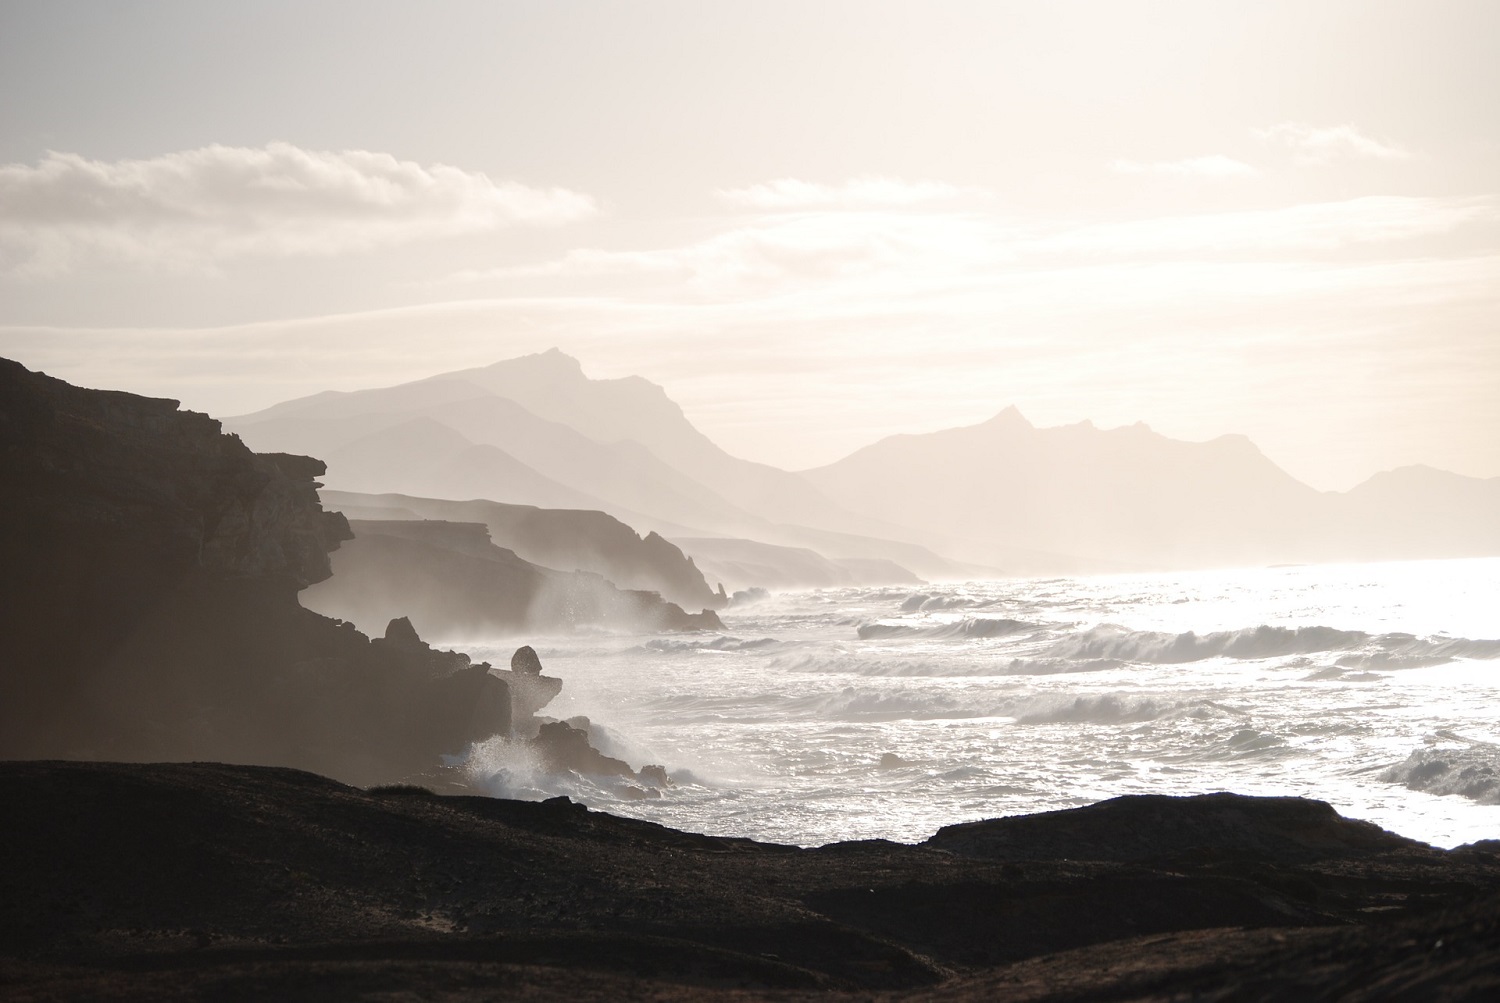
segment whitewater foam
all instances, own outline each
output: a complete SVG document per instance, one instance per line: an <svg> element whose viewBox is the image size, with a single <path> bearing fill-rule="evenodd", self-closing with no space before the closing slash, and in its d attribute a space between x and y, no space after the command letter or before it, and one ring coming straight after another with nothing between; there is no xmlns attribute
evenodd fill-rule
<svg viewBox="0 0 1500 1003"><path fill-rule="evenodd" d="M548 671L566 682L550 713L585 715L624 739L626 761L659 763L693 778L656 801L624 803L617 792L574 784L589 804L693 830L803 844L871 837L917 840L954 821L1072 806L1126 793L1190 794L1216 790L1312 796L1409 835L1447 845L1500 835L1500 810L1481 783L1492 753L1462 742L1432 743L1434 734L1491 735L1500 687L1500 603L1500 560L1067 580L974 582L912 589L841 589L769 595L724 611L725 632L674 637L534 639ZM544 785L515 766L495 789L534 791ZM903 765L882 770L887 754Z"/></svg>

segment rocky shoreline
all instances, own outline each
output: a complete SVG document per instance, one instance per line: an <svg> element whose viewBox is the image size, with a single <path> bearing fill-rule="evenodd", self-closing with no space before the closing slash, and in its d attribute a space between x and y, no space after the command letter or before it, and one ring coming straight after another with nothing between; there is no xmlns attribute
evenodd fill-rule
<svg viewBox="0 0 1500 1003"><path fill-rule="evenodd" d="M350 539L349 522L318 503L319 459L252 452L212 420L166 401L77 388L0 359L0 639L0 805L0 999L157 1000L883 998L959 1000L1491 999L1500 991L1500 842L1442 851L1339 816L1322 802L1216 794L1196 798L1128 797L1069 811L948 826L918 846L871 840L809 849L698 835L591 811L564 798L532 803L474 796L434 764L485 741L526 742L546 768L609 776L644 800L671 786L662 766L631 767L592 748L587 720L550 721L536 716L561 686L524 647L506 671L428 646L405 616L392 617L379 639L300 606L298 592L330 577L329 552ZM468 540L484 554L486 583L512 558L492 555L485 529L433 523L420 532Z"/></svg>
<svg viewBox="0 0 1500 1003"><path fill-rule="evenodd" d="M1075 810L949 826L918 846L871 840L806 849L692 834L596 812L562 798L537 803L434 794L415 787L360 789L292 769L214 764L0 763L0 792L9 820L0 833L0 996L9 999L487 999L492 998L1065 1000L1490 999L1500 986L1500 842L1442 851L1339 816L1322 802L1216 794L1196 798L1126 797Z"/></svg>

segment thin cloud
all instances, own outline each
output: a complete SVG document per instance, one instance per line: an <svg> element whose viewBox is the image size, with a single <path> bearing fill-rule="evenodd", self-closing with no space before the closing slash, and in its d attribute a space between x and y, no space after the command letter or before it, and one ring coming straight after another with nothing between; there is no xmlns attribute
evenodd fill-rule
<svg viewBox="0 0 1500 1003"><path fill-rule="evenodd" d="M1160 175L1176 177L1196 177L1210 179L1228 179L1253 177L1259 173L1253 166L1222 154L1215 154L1177 160L1144 162L1119 158L1111 162L1110 169L1116 173L1147 175Z"/></svg>
<svg viewBox="0 0 1500 1003"><path fill-rule="evenodd" d="M776 211L817 208L858 207L904 207L951 201L982 194L979 190L935 181L910 181L880 176L865 176L851 179L839 185L827 185L789 178L780 179L739 189L716 191L720 198L734 205L761 210Z"/></svg>
<svg viewBox="0 0 1500 1003"><path fill-rule="evenodd" d="M1297 122L1284 122L1252 131L1259 139L1284 145L1292 150L1300 161L1307 163L1326 163L1339 159L1407 160L1414 156L1411 152L1393 143L1377 140L1362 133L1352 123L1323 127Z"/></svg>
<svg viewBox="0 0 1500 1003"><path fill-rule="evenodd" d="M989 258L996 234L995 223L964 214L884 211L819 211L769 216L729 228L698 241L672 247L635 250L576 249L554 260L538 264L462 272L448 277L443 283L556 277L586 279L613 276L649 277L696 296L759 294L780 287L821 285L873 274L924 274Z"/></svg>
<svg viewBox="0 0 1500 1003"><path fill-rule="evenodd" d="M696 302L721 296L730 299L796 289L862 297L914 286L926 289L987 283L1018 268L1096 267L1102 264L1170 260L1306 258L1356 247L1400 249L1413 240L1440 236L1464 227L1500 224L1500 206L1494 198L1372 197L1262 209L1082 223L1017 225L994 215L930 211L817 211L768 215L677 246L629 250L577 249L544 263L452 274L440 284L545 278L590 282L627 281L617 291L629 298L682 295Z"/></svg>
<svg viewBox="0 0 1500 1003"><path fill-rule="evenodd" d="M1214 213L1088 225L1061 232L1033 243L1034 249L1111 256L1220 253L1227 254L1276 254L1333 250L1354 246L1397 242L1444 234L1465 225L1500 222L1500 207L1491 197L1463 198L1372 196L1342 201L1306 204L1274 209Z"/></svg>
<svg viewBox="0 0 1500 1003"><path fill-rule="evenodd" d="M310 151L282 142L259 148L212 146L141 160L95 161L76 154L51 152L36 165L0 164L0 240L12 269L35 274L64 273L89 256L174 267L202 267L228 257L249 254L327 254L524 224L563 224L595 213L590 197L568 190L535 188L442 164L425 166L373 151Z"/></svg>

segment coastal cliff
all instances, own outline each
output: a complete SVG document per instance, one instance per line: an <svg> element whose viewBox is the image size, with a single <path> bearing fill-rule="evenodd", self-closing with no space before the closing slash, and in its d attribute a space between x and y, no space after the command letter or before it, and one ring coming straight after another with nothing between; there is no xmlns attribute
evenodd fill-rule
<svg viewBox="0 0 1500 1003"><path fill-rule="evenodd" d="M305 592L302 602L318 612L369 627L396 616L408 615L423 634L448 638L485 638L522 633L598 627L635 632L723 629L711 608L692 615L654 591L621 589L595 572L553 570L522 559L514 551L494 544L486 525L480 523L393 519L352 521L353 537L333 556L335 575Z"/></svg>
<svg viewBox="0 0 1500 1003"><path fill-rule="evenodd" d="M642 536L625 523L603 512L573 509L555 509L485 500L454 501L397 494L369 494L325 489L320 492L322 499L355 519L377 521L405 519L484 523L494 544L535 565L564 572L575 570L596 573L621 589L651 591L684 608L721 608L728 601L722 591L713 591L698 567L675 545L652 531Z"/></svg>
<svg viewBox="0 0 1500 1003"><path fill-rule="evenodd" d="M355 783L387 782L430 767L442 755L509 728L509 695L504 683L458 654L370 637L299 606L298 591L331 575L329 553L351 536L343 515L323 511L316 494L322 461L288 454L255 454L208 416L179 409L176 401L79 388L0 359L0 629L7 666L0 678L0 758L206 759L296 766Z"/></svg>

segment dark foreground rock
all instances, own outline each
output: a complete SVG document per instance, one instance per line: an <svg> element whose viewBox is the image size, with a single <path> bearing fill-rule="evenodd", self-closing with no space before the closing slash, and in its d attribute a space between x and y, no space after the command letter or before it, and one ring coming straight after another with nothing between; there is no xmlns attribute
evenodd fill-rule
<svg viewBox="0 0 1500 1003"><path fill-rule="evenodd" d="M259 767L31 762L0 765L0 995L11 999L691 999L704 998L997 1000L1492 999L1500 986L1500 857L1485 846L1445 853L1343 818L1316 802L1217 795L1198 799L1122 798L1085 809L950 829L919 847L872 841L803 849L689 834L587 810L564 799L535 803L431 795L409 787L367 792L299 771Z"/></svg>

